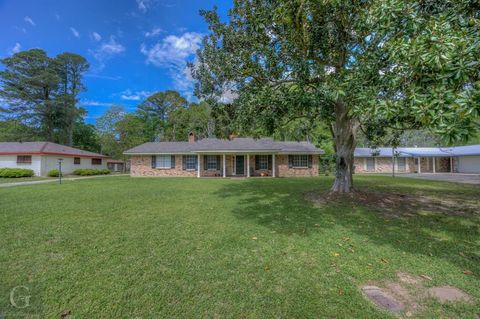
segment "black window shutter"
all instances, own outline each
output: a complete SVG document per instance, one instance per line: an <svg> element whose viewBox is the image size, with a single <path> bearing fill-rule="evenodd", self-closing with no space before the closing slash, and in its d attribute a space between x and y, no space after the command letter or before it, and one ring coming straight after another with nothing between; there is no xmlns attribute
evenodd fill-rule
<svg viewBox="0 0 480 319"><path fill-rule="evenodd" d="M255 156L255 165L254 169L257 170L260 168L260 156L256 155Z"/></svg>
<svg viewBox="0 0 480 319"><path fill-rule="evenodd" d="M156 157L157 156L153 155L151 157L151 164L152 168L156 168Z"/></svg>
<svg viewBox="0 0 480 319"><path fill-rule="evenodd" d="M206 155L204 155L204 170L207 170L208 169L207 160L208 156Z"/></svg>
<svg viewBox="0 0 480 319"><path fill-rule="evenodd" d="M218 155L216 159L216 169L219 170L221 169L220 165L221 163L220 156Z"/></svg>
<svg viewBox="0 0 480 319"><path fill-rule="evenodd" d="M272 170L272 156L276 156L274 155L269 155L268 158L268 170Z"/></svg>
<svg viewBox="0 0 480 319"><path fill-rule="evenodd" d="M184 154L182 157L182 170L186 170L186 157Z"/></svg>
<svg viewBox="0 0 480 319"><path fill-rule="evenodd" d="M308 155L308 167L311 168L312 168L312 155Z"/></svg>
<svg viewBox="0 0 480 319"><path fill-rule="evenodd" d="M198 160L199 160L198 156L195 156L195 170L198 171L198 163L199 165Z"/></svg>
<svg viewBox="0 0 480 319"><path fill-rule="evenodd" d="M292 168L293 166L293 157L292 155L288 155L288 164L289 168Z"/></svg>
<svg viewBox="0 0 480 319"><path fill-rule="evenodd" d="M175 168L175 155L171 155L171 168Z"/></svg>

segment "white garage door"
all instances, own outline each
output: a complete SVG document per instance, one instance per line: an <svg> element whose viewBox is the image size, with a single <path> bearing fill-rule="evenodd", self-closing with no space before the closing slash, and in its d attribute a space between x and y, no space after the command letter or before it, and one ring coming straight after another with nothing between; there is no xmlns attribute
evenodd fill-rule
<svg viewBox="0 0 480 319"><path fill-rule="evenodd" d="M480 156L463 156L458 158L458 172L461 173L480 173Z"/></svg>

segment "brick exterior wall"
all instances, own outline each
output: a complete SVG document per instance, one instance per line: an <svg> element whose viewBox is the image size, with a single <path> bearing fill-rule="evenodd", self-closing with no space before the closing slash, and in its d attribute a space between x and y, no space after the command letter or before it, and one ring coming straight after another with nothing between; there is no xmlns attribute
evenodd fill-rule
<svg viewBox="0 0 480 319"><path fill-rule="evenodd" d="M152 161L151 156L147 156L132 156L130 160L131 160L131 168L130 172L131 176L155 176L159 177L174 176L178 176L195 177L197 174L197 172L193 170L182 170L182 155L175 155L175 168L168 168L164 169L158 168L152 168Z"/></svg>
<svg viewBox="0 0 480 319"><path fill-rule="evenodd" d="M276 155L276 175L280 177L299 177L314 176L318 176L318 169L319 159L317 155L312 155L312 168L289 168L288 163L288 155Z"/></svg>
<svg viewBox="0 0 480 319"><path fill-rule="evenodd" d="M175 168L168 169L152 168L152 160L150 155L144 156L134 156L130 157L131 165L130 175L136 177L146 176L157 177L165 177L170 176L183 177L197 177L197 170L182 170L182 155L175 155ZM317 155L312 155L312 168L288 168L288 155L276 155L276 177L291 177L318 176L318 169L319 159ZM203 154L200 158L201 177L219 177L223 176L223 172L222 168L223 162L223 156L220 156L221 166L220 170L204 170L204 158ZM268 176L272 176L272 170L264 170L256 169L255 164L255 155L250 155L250 166L251 176L261 176L262 173L266 173ZM236 176L233 175L235 156L230 155L226 155L226 176ZM245 161L245 172L246 174L247 165Z"/></svg>
<svg viewBox="0 0 480 319"><path fill-rule="evenodd" d="M354 160L355 169L355 173L392 173L392 157L374 157L375 163L375 171L366 171L366 157L355 157ZM416 172L416 162L414 158L406 158L406 167L404 171L398 171L398 163L395 167L395 173L412 173Z"/></svg>
<svg viewBox="0 0 480 319"><path fill-rule="evenodd" d="M392 173L392 159L388 157L375 157L375 171L366 171L366 157L357 157L354 159L355 171L357 173ZM436 157L436 161L435 164L436 168L436 172L440 173L443 172L450 172L450 157ZM433 173L433 157L422 157L420 161L421 169L421 173ZM403 172L410 173L416 173L418 169L418 158L407 157L406 160L406 170ZM395 168L395 172L402 173L396 166Z"/></svg>

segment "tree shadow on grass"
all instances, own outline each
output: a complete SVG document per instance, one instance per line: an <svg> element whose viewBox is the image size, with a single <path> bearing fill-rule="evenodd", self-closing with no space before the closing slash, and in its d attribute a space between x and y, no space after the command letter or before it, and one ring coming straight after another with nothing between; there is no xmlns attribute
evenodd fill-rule
<svg viewBox="0 0 480 319"><path fill-rule="evenodd" d="M408 200L390 205L386 199L379 208L350 197L341 197L316 203L304 198L313 192L320 194L327 194L329 184L319 179L312 180L298 179L285 179L278 183L272 180L246 180L239 183L228 183L218 191L217 196L237 201L232 212L236 217L243 220L249 220L272 230L279 234L308 236L329 228L333 225L339 225L357 234L365 237L374 244L383 246L387 245L410 253L439 257L470 271L478 278L480 274L480 260L479 247L476 241L480 236L480 205L475 209L475 201L469 201L467 209L455 209L455 202L459 208L464 201L468 201L468 197L462 197L462 191L436 189L425 192L449 199L445 202L439 201L429 202L427 197L415 197L415 185L409 185L408 194L401 194L401 187L396 188L398 198L407 198ZM373 184L365 183L369 190L375 191L380 190L380 199L385 193L385 187L377 187ZM418 193L422 191L422 185L419 185Z"/></svg>

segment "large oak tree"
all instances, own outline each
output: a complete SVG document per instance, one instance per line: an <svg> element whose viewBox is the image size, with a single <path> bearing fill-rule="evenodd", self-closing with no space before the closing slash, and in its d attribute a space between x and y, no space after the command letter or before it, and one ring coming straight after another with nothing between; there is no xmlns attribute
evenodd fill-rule
<svg viewBox="0 0 480 319"><path fill-rule="evenodd" d="M196 94L203 98L218 101L226 90L232 90L238 95L234 102L237 125L241 130L254 132L260 127L272 131L290 121L301 118L326 122L331 129L336 155L336 178L331 191L338 192L352 191L353 156L357 134L361 131L370 137L407 129L430 128L450 141L466 139L478 128L480 81L480 33L479 2L461 0L447 1L419 0L295 0L283 1L261 0L235 0L227 21L223 23L215 10L201 12L209 26L210 34L206 36L194 67L194 76L198 81Z"/></svg>

